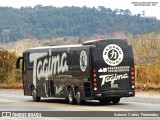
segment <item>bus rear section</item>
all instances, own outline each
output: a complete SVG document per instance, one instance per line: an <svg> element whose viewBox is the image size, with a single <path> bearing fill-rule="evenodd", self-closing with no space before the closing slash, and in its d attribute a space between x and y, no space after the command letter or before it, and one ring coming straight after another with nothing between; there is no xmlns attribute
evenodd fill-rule
<svg viewBox="0 0 160 120"><path fill-rule="evenodd" d="M121 97L128 97L135 96L135 80L134 63L132 47L124 40L119 40L113 39L115 40L105 40L97 41L95 42L95 46L91 48L91 65L92 69L91 74L91 79L93 87L93 99L96 99L103 103L108 102L119 103Z"/></svg>

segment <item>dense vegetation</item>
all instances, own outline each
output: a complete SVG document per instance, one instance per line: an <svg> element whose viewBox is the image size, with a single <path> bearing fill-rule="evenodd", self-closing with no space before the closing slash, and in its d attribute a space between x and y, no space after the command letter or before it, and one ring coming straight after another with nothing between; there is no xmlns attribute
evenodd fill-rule
<svg viewBox="0 0 160 120"><path fill-rule="evenodd" d="M128 38L129 41L133 47L134 51L134 57L136 65L136 87L141 87L144 85L146 85L146 87L152 89L152 88L156 89L156 88L160 89L160 33L158 34L153 33L149 33L149 34L136 35L136 36Z"/></svg>
<svg viewBox="0 0 160 120"><path fill-rule="evenodd" d="M1 65L0 70L0 83L10 83L14 81L14 82L17 81L21 81L21 70L16 69L15 66L16 60L17 58L15 53L13 52L9 52L5 50L0 50L0 67Z"/></svg>
<svg viewBox="0 0 160 120"><path fill-rule="evenodd" d="M106 34L116 32L122 32L126 34L130 33L133 34L139 34L144 33L155 32L160 31L160 21L155 18L149 18L141 17L141 14L134 15L128 10L116 9L114 10L100 6L96 9L97 8L89 8L85 6L80 8L81 7L64 7L60 8L49 6L44 7L40 5L38 5L33 8L29 7L23 7L19 9L7 7L0 7L0 43L11 41L13 41L25 38L49 39L62 36L74 36L87 37L94 34Z"/></svg>

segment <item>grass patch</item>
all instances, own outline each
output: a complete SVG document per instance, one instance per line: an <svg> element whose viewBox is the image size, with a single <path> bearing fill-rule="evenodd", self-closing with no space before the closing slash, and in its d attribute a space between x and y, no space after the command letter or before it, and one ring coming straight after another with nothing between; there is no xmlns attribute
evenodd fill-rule
<svg viewBox="0 0 160 120"><path fill-rule="evenodd" d="M7 84L9 83L0 83L0 89L22 89L23 88L23 84L21 83L16 82L12 82L12 83Z"/></svg>
<svg viewBox="0 0 160 120"><path fill-rule="evenodd" d="M144 88L144 84L145 85L145 89L147 90L156 89L160 89L160 65L156 65L152 64L153 65L142 65L136 66L136 79L135 84L136 82L136 87L137 89L141 89Z"/></svg>
<svg viewBox="0 0 160 120"><path fill-rule="evenodd" d="M137 90L141 90L139 89L144 90L160 90L160 85L156 85L152 83L146 83L148 84L140 83L136 83L135 87ZM145 88L144 86L145 84Z"/></svg>
<svg viewBox="0 0 160 120"><path fill-rule="evenodd" d="M145 90L160 90L160 85L150 84L152 83L148 84L147 85L145 83L146 87L145 88ZM145 84L140 83L136 83L136 89L139 90L144 88L144 85Z"/></svg>

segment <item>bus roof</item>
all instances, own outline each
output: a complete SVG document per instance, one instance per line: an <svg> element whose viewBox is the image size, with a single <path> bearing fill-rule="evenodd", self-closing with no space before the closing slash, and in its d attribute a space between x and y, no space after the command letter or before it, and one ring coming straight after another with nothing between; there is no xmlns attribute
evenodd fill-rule
<svg viewBox="0 0 160 120"><path fill-rule="evenodd" d="M114 41L112 40L116 41L120 41L123 42L121 41L126 42L128 41L125 39L98 39L96 40L90 40L83 43L83 45L95 45L95 44L107 41Z"/></svg>
<svg viewBox="0 0 160 120"><path fill-rule="evenodd" d="M44 46L32 48L30 48L24 51L24 52L28 52L38 50L46 49L61 48L67 48L78 47L87 46L85 45L90 46L100 43L102 43L108 41L113 41L113 40L121 42L125 42L126 44L126 40L124 39L98 39L96 40L91 40L87 41L82 44L78 44L68 45L52 46Z"/></svg>
<svg viewBox="0 0 160 120"><path fill-rule="evenodd" d="M75 45L67 45L53 46L43 46L32 48L30 48L24 51L24 52L28 52L36 50L48 49L59 48L66 48L70 47L68 48L75 47L82 47L82 44L79 44Z"/></svg>

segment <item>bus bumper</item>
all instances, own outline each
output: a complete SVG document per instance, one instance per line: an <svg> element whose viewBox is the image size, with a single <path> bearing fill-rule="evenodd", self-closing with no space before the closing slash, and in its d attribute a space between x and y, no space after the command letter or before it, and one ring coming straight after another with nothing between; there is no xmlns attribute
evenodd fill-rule
<svg viewBox="0 0 160 120"><path fill-rule="evenodd" d="M117 92L113 91L108 91L106 92L97 92L93 93L93 99L97 99L106 98L121 97L119 98L124 97L134 97L135 95L135 91L115 91Z"/></svg>

